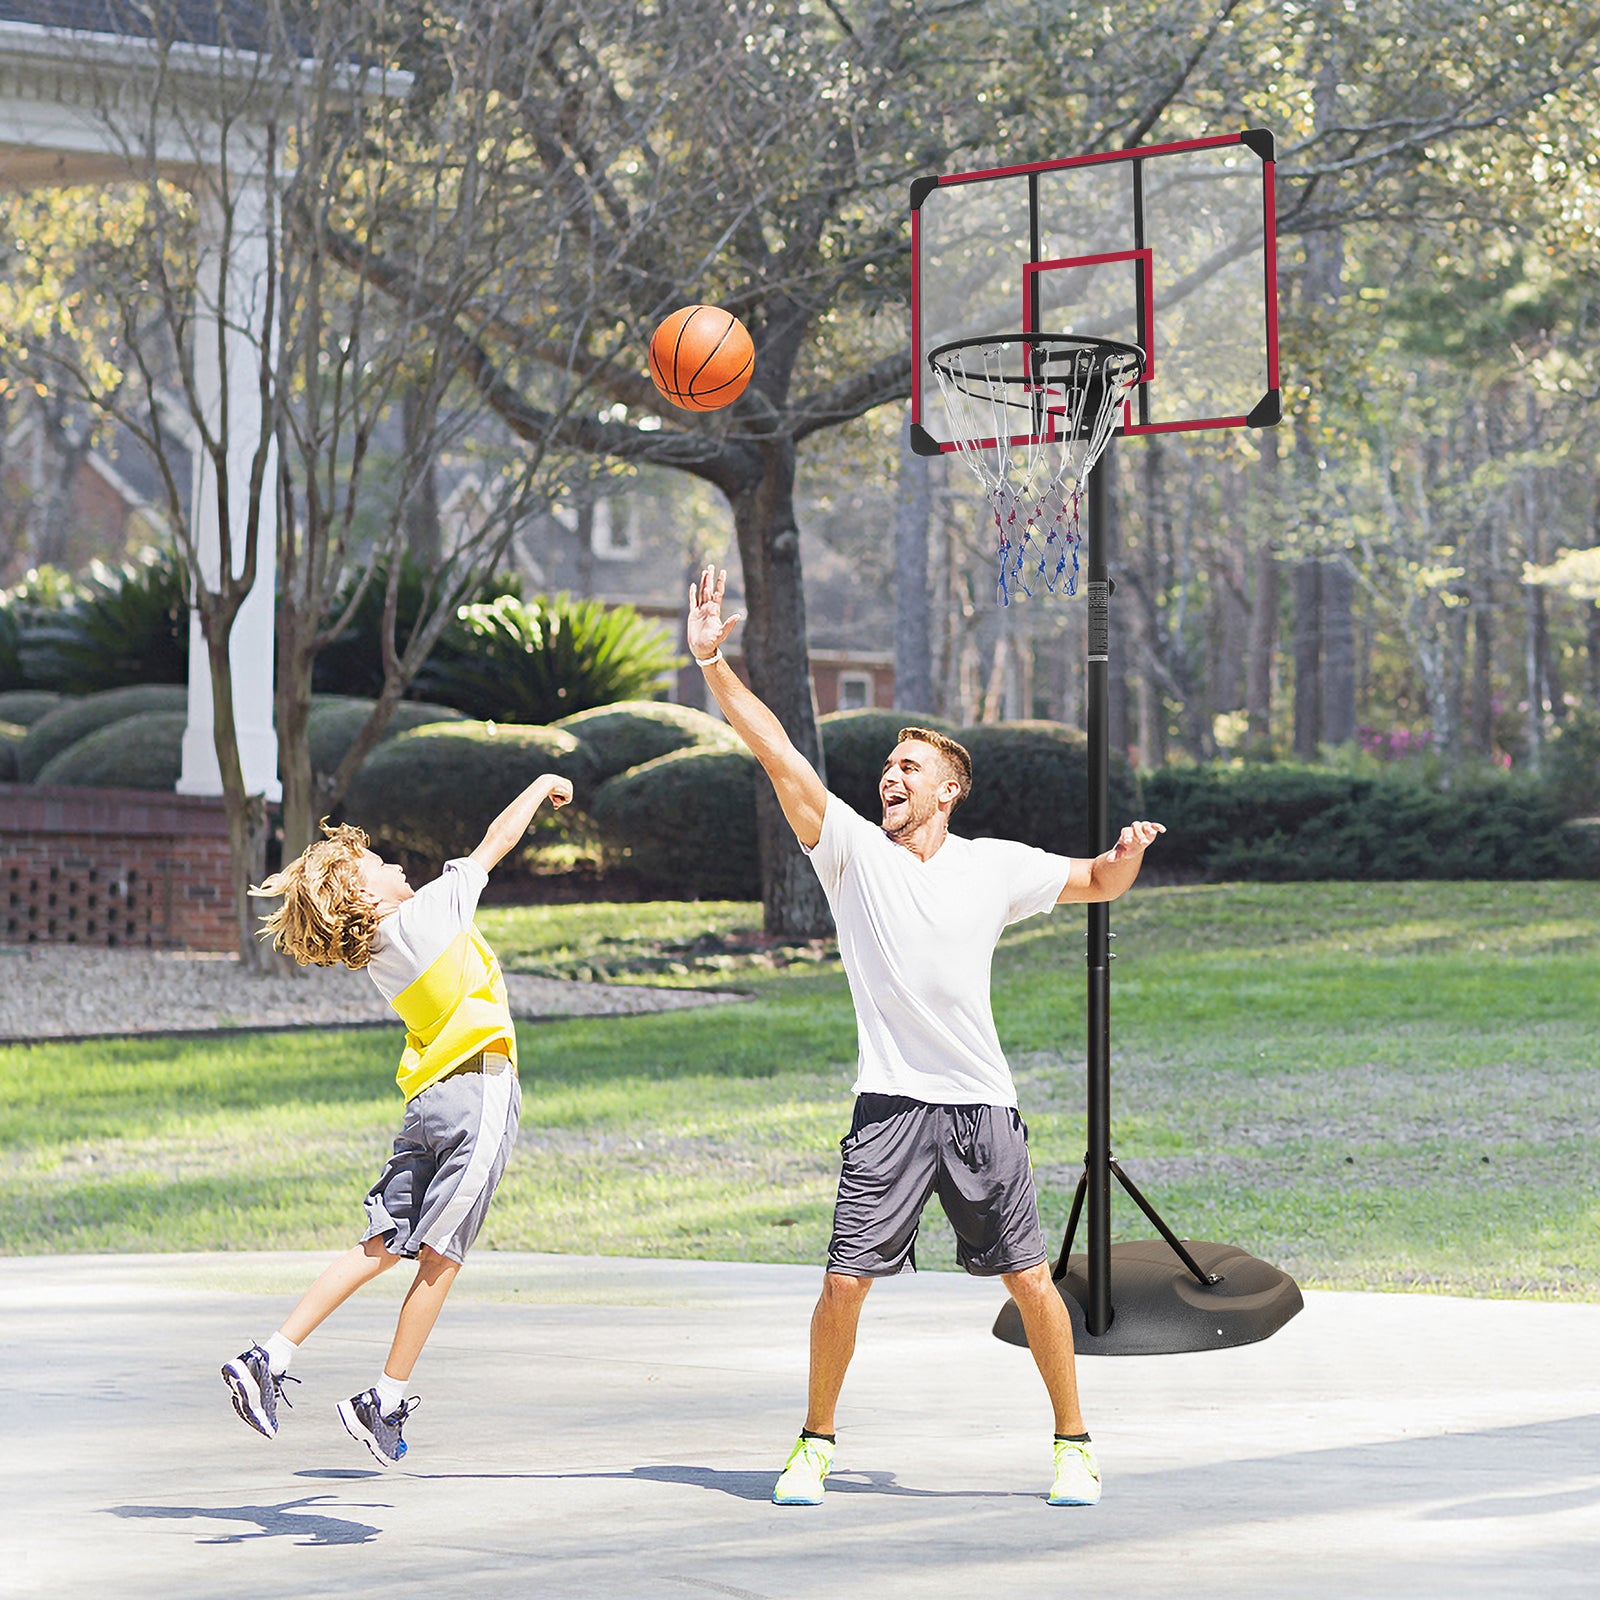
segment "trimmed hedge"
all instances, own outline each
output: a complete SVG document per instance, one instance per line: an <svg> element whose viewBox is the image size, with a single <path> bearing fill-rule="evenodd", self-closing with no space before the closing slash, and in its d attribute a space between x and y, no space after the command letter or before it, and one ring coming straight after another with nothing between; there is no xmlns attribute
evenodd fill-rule
<svg viewBox="0 0 1600 1600"><path fill-rule="evenodd" d="M761 893L756 818L756 784L762 780L755 759L742 745L736 748L685 748L616 775L599 787L591 814L610 850L637 874L644 887L671 897L756 899Z"/></svg>
<svg viewBox="0 0 1600 1600"><path fill-rule="evenodd" d="M97 730L141 713L187 711L187 687L180 685L154 684L121 687L71 700L39 717L30 727L16 754L20 781L33 782L54 757Z"/></svg>
<svg viewBox="0 0 1600 1600"><path fill-rule="evenodd" d="M369 717L376 700L337 695L316 695L306 725L312 770L320 776L331 776ZM465 720L463 714L451 708L422 702L401 701L395 707L379 736L378 745L414 727Z"/></svg>
<svg viewBox="0 0 1600 1600"><path fill-rule="evenodd" d="M685 748L740 748L738 736L724 723L702 711L666 702L646 701L625 701L577 712L550 724L579 738L588 753L596 786L631 768Z"/></svg>
<svg viewBox="0 0 1600 1600"><path fill-rule="evenodd" d="M551 728L464 721L428 724L400 734L376 746L352 781L341 807L341 817L362 826L388 849L436 864L469 853L480 841L489 824L524 789L544 772L555 772L572 780L578 805L593 787L587 757L579 741L567 732ZM528 838L565 836L568 813L542 808Z"/></svg>
<svg viewBox="0 0 1600 1600"><path fill-rule="evenodd" d="M870 708L826 714L818 720L828 788L860 814L875 822L881 815L878 786L885 760L896 745L899 728L910 725L925 726L954 738L961 738L955 725L936 718L893 710Z"/></svg>
<svg viewBox="0 0 1600 1600"><path fill-rule="evenodd" d="M183 736L187 725L187 711L145 711L103 726L56 755L39 771L35 781L43 786L51 784L174 791L181 773Z"/></svg>
<svg viewBox="0 0 1600 1600"><path fill-rule="evenodd" d="M1169 829L1160 844L1162 870L1198 873L1210 879L1298 880L1523 879L1600 876L1600 851L1584 831L1565 826L1559 809L1534 783L1508 778L1463 779L1442 793L1404 776L1360 776L1289 764L1236 767L1165 768L1145 777L1146 813Z"/></svg>
<svg viewBox="0 0 1600 1600"><path fill-rule="evenodd" d="M1083 857L1098 853L1088 831L1086 807L1088 778L1087 740L1083 733L1055 722L1017 721L968 727L955 734L973 758L972 794L953 814L952 831L962 836L1010 838L1060 854ZM1110 838L1142 808L1138 784L1125 759L1111 757L1108 776Z"/></svg>
<svg viewBox="0 0 1600 1600"><path fill-rule="evenodd" d="M23 689L0 692L0 722L17 724L26 729L47 713L62 706L72 698L55 691Z"/></svg>

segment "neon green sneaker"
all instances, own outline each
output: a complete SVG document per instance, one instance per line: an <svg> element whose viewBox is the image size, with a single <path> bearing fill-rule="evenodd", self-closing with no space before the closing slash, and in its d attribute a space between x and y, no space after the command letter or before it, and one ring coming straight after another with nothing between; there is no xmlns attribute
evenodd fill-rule
<svg viewBox="0 0 1600 1600"><path fill-rule="evenodd" d="M835 1451L834 1444L825 1439L801 1435L797 1441L773 1490L772 1500L775 1505L821 1505L824 1497L824 1480L832 1465Z"/></svg>
<svg viewBox="0 0 1600 1600"><path fill-rule="evenodd" d="M1054 1481L1047 1503L1053 1506L1089 1506L1099 1502L1102 1490L1099 1470L1091 1445L1087 1442L1059 1439L1054 1442Z"/></svg>

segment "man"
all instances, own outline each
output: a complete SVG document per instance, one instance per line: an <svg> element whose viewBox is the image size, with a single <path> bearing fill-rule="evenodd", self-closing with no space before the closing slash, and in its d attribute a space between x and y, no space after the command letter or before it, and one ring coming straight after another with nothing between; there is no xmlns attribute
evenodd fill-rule
<svg viewBox="0 0 1600 1600"><path fill-rule="evenodd" d="M1055 1472L1050 1505L1092 1505L1101 1497L1099 1472L1079 1406L1070 1318L1051 1280L1014 1086L994 1028L989 991L991 956L1004 926L1057 903L1113 900L1133 883L1145 849L1164 828L1144 820L1125 827L1113 849L1090 861L1057 856L1009 840L964 840L949 833L950 814L970 790L970 759L961 745L929 729L905 728L880 777L881 827L875 827L830 793L769 710L728 667L720 648L741 618L721 618L726 575L708 567L691 589L686 641L725 717L765 768L788 823L824 883L858 1020L859 1055L854 1118L846 1139L823 1291L812 1317L807 1420L772 1494L777 1505L820 1505L835 1449L835 1407L853 1351L861 1307L874 1279L914 1268L913 1247L922 1208L935 1191L958 1236L958 1260L973 1275L999 1276L1017 1304L1055 1415Z"/></svg>

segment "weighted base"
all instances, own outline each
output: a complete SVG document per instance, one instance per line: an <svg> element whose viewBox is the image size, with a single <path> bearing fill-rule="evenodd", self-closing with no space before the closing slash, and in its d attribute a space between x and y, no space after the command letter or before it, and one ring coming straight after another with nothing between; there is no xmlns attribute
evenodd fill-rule
<svg viewBox="0 0 1600 1600"><path fill-rule="evenodd" d="M1196 1241L1183 1242L1203 1271L1220 1279L1216 1284L1201 1285L1164 1241L1150 1240L1114 1244L1110 1250L1112 1322L1097 1338L1084 1325L1089 1292L1087 1256L1072 1254L1056 1286L1072 1318L1075 1347L1079 1355L1146 1355L1226 1348L1263 1340L1279 1329L1303 1307L1299 1286L1285 1272L1231 1245ZM1016 1302L1007 1300L992 1328L996 1337L1024 1348L1028 1344Z"/></svg>

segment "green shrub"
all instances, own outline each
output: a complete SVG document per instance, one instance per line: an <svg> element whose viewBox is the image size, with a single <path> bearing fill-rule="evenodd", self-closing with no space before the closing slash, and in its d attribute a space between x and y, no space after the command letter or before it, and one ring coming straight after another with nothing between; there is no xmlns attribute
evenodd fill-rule
<svg viewBox="0 0 1600 1600"><path fill-rule="evenodd" d="M1087 739L1081 732L1051 721L1019 721L966 727L955 735L972 756L973 784L971 795L953 814L952 831L962 836L1010 838L1061 854L1084 857L1098 853L1088 831L1087 802L1088 772ZM1111 757L1108 767L1109 840L1141 809L1138 787L1125 759Z"/></svg>
<svg viewBox="0 0 1600 1600"><path fill-rule="evenodd" d="M464 721L428 724L384 741L369 755L349 787L341 808L342 817L365 828L384 848L435 864L471 852L499 812L542 773L554 771L572 780L578 805L592 788L584 747L569 733L556 729ZM572 824L569 807L558 814L542 807L530 836L530 842L566 836Z"/></svg>
<svg viewBox="0 0 1600 1600"><path fill-rule="evenodd" d="M737 735L724 723L702 711L665 702L633 700L595 707L560 719L551 725L579 737L590 758L593 780L597 785L620 773L683 748L729 748L740 745Z"/></svg>
<svg viewBox="0 0 1600 1600"><path fill-rule="evenodd" d="M1401 775L1364 776L1287 764L1163 769L1144 780L1148 813L1170 830L1161 845L1163 867L1197 872L1213 879L1304 880L1504 879L1600 875L1600 858L1586 835L1566 826L1548 796L1529 780L1510 777L1460 779L1443 792Z"/></svg>
<svg viewBox="0 0 1600 1600"><path fill-rule="evenodd" d="M69 698L56 691L31 689L18 689L0 693L0 721L21 725L25 730L47 713L59 707Z"/></svg>
<svg viewBox="0 0 1600 1600"><path fill-rule="evenodd" d="M307 736L313 772L320 776L331 777L370 715L376 701L349 696L319 695L314 697L307 725ZM418 726L464 720L462 714L452 708L423 702L403 701L394 707L379 736L378 744Z"/></svg>
<svg viewBox="0 0 1600 1600"><path fill-rule="evenodd" d="M892 710L870 708L826 714L818 722L829 790L862 815L875 822L882 815L877 789L885 761L896 745L899 728L914 724L957 737L955 725L934 718Z"/></svg>
<svg viewBox="0 0 1600 1600"><path fill-rule="evenodd" d="M52 758L100 728L146 712L187 710L187 688L177 685L136 685L105 691L73 700L43 715L31 725L17 752L18 770L21 781L32 782Z"/></svg>
<svg viewBox="0 0 1600 1600"><path fill-rule="evenodd" d="M187 711L156 711L137 714L99 728L54 756L37 774L37 784L140 789L173 792L182 768L182 742L187 722Z"/></svg>
<svg viewBox="0 0 1600 1600"><path fill-rule="evenodd" d="M16 751L26 733L26 728L19 724L0 721L0 782L16 782L18 774Z"/></svg>
<svg viewBox="0 0 1600 1600"><path fill-rule="evenodd" d="M1582 709L1570 712L1550 741L1546 751L1543 776L1547 791L1554 805L1566 817L1590 817L1600 814L1600 713Z"/></svg>
<svg viewBox="0 0 1600 1600"><path fill-rule="evenodd" d="M39 615L31 630L28 670L35 682L46 682L72 692L91 693L129 685L182 684L187 681L190 626L186 589L179 563L171 551L146 549L130 562L114 567L96 561L72 601Z"/></svg>
<svg viewBox="0 0 1600 1600"><path fill-rule="evenodd" d="M752 899L761 895L756 822L756 783L762 780L754 757L741 746L727 749L687 748L658 758L608 779L595 796L591 813L611 853L636 873L647 888L666 897Z"/></svg>
<svg viewBox="0 0 1600 1600"><path fill-rule="evenodd" d="M489 603L462 607L417 680L416 691L475 717L539 725L598 706L649 697L678 660L663 635L633 608L562 595L525 602L509 594Z"/></svg>

